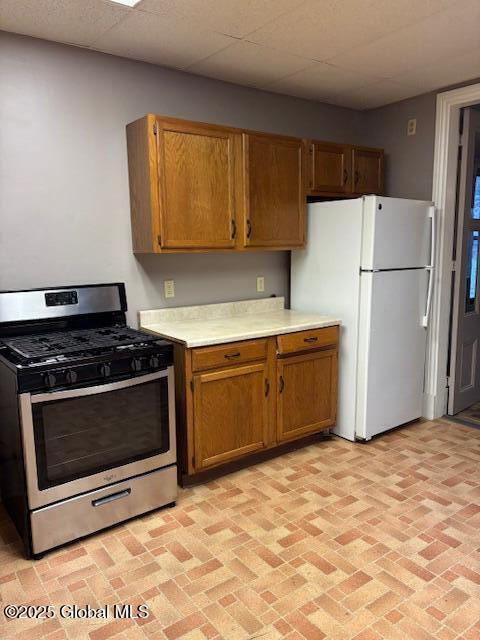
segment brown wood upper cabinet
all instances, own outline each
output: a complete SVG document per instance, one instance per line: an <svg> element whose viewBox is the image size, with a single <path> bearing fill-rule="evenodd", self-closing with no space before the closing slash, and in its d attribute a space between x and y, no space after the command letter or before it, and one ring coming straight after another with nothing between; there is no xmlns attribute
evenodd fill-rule
<svg viewBox="0 0 480 640"><path fill-rule="evenodd" d="M299 139L271 135L245 133L244 138L245 212L243 231L243 238L246 247L287 248L304 246L305 238L305 220L306 198L304 183L305 143Z"/></svg>
<svg viewBox="0 0 480 640"><path fill-rule="evenodd" d="M352 178L351 155L351 147L344 145L333 144L320 142L311 142L309 149L309 159L310 167L308 188L310 192L317 194L330 194L347 193L351 192Z"/></svg>
<svg viewBox="0 0 480 640"><path fill-rule="evenodd" d="M160 210L160 234L162 247L170 249L215 248L233 248L235 244L236 205L235 200L235 133L200 124L157 120L158 175Z"/></svg>
<svg viewBox="0 0 480 640"><path fill-rule="evenodd" d="M135 252L148 252L226 249L234 249L236 242L236 173L241 139L239 135L225 128L149 115L127 126L133 246Z"/></svg>
<svg viewBox="0 0 480 640"><path fill-rule="evenodd" d="M127 138L133 249L135 253L191 252L274 249L287 250L305 246L306 196L345 197L371 193L381 193L383 189L383 150L307 140L190 121L150 114L127 125Z"/></svg>
<svg viewBox="0 0 480 640"><path fill-rule="evenodd" d="M238 129L150 115L127 125L127 136L133 247L135 253L157 253L161 252L266 249L288 249L303 246L306 202L304 184L304 142L300 139L249 132Z"/></svg>
<svg viewBox="0 0 480 640"><path fill-rule="evenodd" d="M311 141L309 147L307 179L307 194L314 196L353 196L367 194L381 194L383 190L383 150L379 149L315 141Z"/></svg>
<svg viewBox="0 0 480 640"><path fill-rule="evenodd" d="M384 180L384 154L382 150L371 148L354 147L352 151L353 185L352 191L356 194L380 194L383 192Z"/></svg>

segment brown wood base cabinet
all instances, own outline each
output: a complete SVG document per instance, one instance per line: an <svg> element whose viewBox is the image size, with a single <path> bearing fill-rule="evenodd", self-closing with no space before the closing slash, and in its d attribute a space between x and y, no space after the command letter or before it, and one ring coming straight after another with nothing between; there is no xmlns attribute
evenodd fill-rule
<svg viewBox="0 0 480 640"><path fill-rule="evenodd" d="M181 484L189 484L206 479L207 475L219 475L232 471L232 463L248 465L249 459L260 452L271 452L274 456L276 448L326 430L335 424L337 397L337 362L339 329L335 326L260 339L189 349L177 344L175 348L177 426L178 442L179 478Z"/></svg>

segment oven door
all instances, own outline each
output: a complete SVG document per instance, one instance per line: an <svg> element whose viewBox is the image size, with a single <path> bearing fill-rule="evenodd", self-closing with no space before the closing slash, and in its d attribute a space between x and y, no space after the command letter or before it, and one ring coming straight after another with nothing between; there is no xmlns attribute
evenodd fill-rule
<svg viewBox="0 0 480 640"><path fill-rule="evenodd" d="M172 464L176 462L175 412L173 366L165 370L125 380L91 387L36 394L25 393L19 396L29 507L33 509Z"/></svg>

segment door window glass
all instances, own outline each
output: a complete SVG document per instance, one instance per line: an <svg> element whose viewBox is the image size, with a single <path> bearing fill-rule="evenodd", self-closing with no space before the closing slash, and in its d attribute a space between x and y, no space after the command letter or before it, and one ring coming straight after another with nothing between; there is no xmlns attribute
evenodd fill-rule
<svg viewBox="0 0 480 640"><path fill-rule="evenodd" d="M472 208L472 218L476 220L480 220L480 174L475 176L474 185L473 197Z"/></svg>
<svg viewBox="0 0 480 640"><path fill-rule="evenodd" d="M465 310L467 313L475 311L475 303L477 287L478 275L479 244L480 240L480 231L471 231L468 246L468 251L467 272L466 276L467 280L466 285L466 303Z"/></svg>

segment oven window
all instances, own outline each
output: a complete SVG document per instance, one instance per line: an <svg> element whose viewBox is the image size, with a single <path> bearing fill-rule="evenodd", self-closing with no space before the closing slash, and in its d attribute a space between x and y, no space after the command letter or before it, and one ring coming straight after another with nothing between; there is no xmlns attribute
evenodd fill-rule
<svg viewBox="0 0 480 640"><path fill-rule="evenodd" d="M168 385L166 377L155 381L100 394L36 404L32 405L39 488L43 489L166 452L169 448Z"/></svg>

